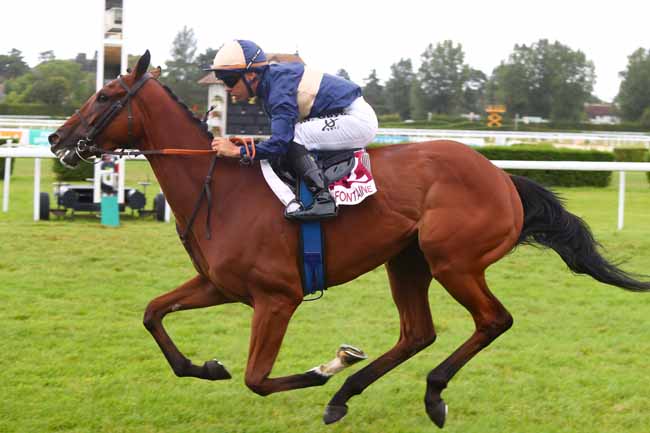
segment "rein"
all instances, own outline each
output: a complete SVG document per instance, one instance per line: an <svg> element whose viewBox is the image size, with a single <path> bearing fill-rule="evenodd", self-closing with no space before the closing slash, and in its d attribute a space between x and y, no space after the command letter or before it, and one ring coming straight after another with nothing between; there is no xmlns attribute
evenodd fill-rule
<svg viewBox="0 0 650 433"><path fill-rule="evenodd" d="M131 88L124 81L122 76L118 77L119 84L126 90L127 94L113 104L106 110L91 124L78 109L75 113L80 119L85 131L84 137L78 141L75 150L78 157L83 161L93 163L82 157L81 152L90 152L93 156L110 155L122 157L134 157L142 155L182 155L191 156L214 155L200 193L186 227L182 233L179 232L179 236L184 246L188 248L188 237L205 196L207 203L206 230L206 239L211 240L210 218L212 205L211 183L218 156L215 149L169 149L135 150L126 149L114 150L106 150L94 145L94 140L110 123L121 111L126 106L128 111L128 146L133 148L133 119L130 101L147 81L154 77L149 73L145 73ZM230 141L244 145L245 155L239 162L243 165L251 165L256 153L255 144L252 137L249 142L244 138L232 137ZM205 115L203 122L206 122L209 111Z"/></svg>

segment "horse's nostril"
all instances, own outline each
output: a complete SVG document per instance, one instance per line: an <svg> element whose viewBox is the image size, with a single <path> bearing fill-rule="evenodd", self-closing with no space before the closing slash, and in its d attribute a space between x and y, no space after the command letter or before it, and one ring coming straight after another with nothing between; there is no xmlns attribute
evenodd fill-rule
<svg viewBox="0 0 650 433"><path fill-rule="evenodd" d="M54 145L58 144L60 140L60 136L58 134L54 133L50 135L49 134L48 140L50 144L50 145Z"/></svg>

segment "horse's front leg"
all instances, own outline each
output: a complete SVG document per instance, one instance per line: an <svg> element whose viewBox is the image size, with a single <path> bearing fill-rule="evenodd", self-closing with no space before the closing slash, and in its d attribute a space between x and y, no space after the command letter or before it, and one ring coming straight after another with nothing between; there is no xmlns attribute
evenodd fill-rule
<svg viewBox="0 0 650 433"><path fill-rule="evenodd" d="M162 324L162 319L169 313L182 310L201 308L217 305L228 302L225 298L209 280L202 276L198 275L177 288L151 301L146 309L143 321L144 325L156 341L176 375L180 377L188 376L211 380L229 379L231 376L222 364L216 360L207 361L201 366L196 366L179 351L165 330Z"/></svg>
<svg viewBox="0 0 650 433"><path fill-rule="evenodd" d="M341 346L332 361L314 368L304 373L274 378L269 377L274 363L279 352L290 319L302 300L287 297L283 298L276 295L255 299L249 354L245 378L246 385L257 394L264 396L277 392L309 387L323 385L335 374L348 366L367 358L363 352L351 346Z"/></svg>

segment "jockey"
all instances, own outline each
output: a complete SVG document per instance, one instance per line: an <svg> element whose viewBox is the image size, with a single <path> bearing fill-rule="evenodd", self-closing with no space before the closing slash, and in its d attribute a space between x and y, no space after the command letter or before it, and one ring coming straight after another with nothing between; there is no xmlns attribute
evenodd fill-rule
<svg viewBox="0 0 650 433"><path fill-rule="evenodd" d="M322 171L308 151L321 150L331 151L344 149L365 148L374 138L378 125L376 114L370 105L364 100L359 86L345 79L313 70L300 63L285 63L269 64L265 54L255 43L245 40L233 40L223 45L216 55L210 70L214 71L217 78L223 81L229 93L237 99L260 97L271 122L271 138L256 145L255 159L268 159L284 155L296 174L303 179L314 196L313 204L306 208L302 206L294 211L285 210L285 217L290 219L313 220L337 216L337 207L330 193ZM211 144L220 156L249 160L247 148L234 145L228 138L216 137Z"/></svg>

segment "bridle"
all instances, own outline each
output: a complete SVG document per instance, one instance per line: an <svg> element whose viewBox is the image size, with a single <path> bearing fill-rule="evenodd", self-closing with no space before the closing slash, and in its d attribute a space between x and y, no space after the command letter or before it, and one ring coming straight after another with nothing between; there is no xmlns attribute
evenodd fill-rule
<svg viewBox="0 0 650 433"><path fill-rule="evenodd" d="M122 110L126 105L128 112L128 143L131 148L133 144L133 118L131 106L131 100L150 78L154 78L151 74L147 72L131 87L127 85L122 76L118 76L118 82L126 91L126 95L116 101L98 117L93 122L89 122L79 110L75 111L85 129L85 133L81 139L77 142L75 150L78 157L84 161L89 162L80 155L84 152L91 152L94 156L98 156L102 154L117 154L122 155L124 151L111 151L105 150L94 145L94 140L110 123Z"/></svg>
<svg viewBox="0 0 650 433"><path fill-rule="evenodd" d="M118 83L126 90L126 94L114 103L90 123L78 109L75 113L80 119L81 123L85 130L75 147L76 155L84 162L93 163L84 158L81 154L89 151L93 156L114 155L121 157L147 155L214 155L212 160L199 197L193 211L183 232L178 232L181 240L188 251L190 251L187 238L205 196L207 201L206 232L206 239L211 239L210 218L212 203L211 181L218 157L216 149L169 149L135 150L128 149L114 150L108 150L98 147L94 143L95 138L100 134L121 111L126 106L128 111L128 148L133 147L134 143L133 126L133 118L131 106L131 100L150 78L154 77L149 73L145 73L129 88L122 76L118 77ZM245 165L250 165L255 155L255 148L253 140L248 144L245 140L236 138L230 140L243 142L247 154L240 162Z"/></svg>
<svg viewBox="0 0 650 433"><path fill-rule="evenodd" d="M131 88L127 85L122 76L118 77L118 83L126 90L127 94L115 102L92 122L89 122L79 110L75 110L75 114L79 117L85 132L76 144L75 151L78 157L85 162L92 163L86 159L80 154L83 152L90 152L93 156L108 155L113 155L122 157L146 155L206 155L215 154L216 156L217 151L210 149L164 149L142 150L132 149L135 143L133 132L133 116L131 106L131 100L144 85L148 80L154 77L149 73L145 73ZM94 143L95 139L110 123L121 111L125 106L128 111L128 141L126 149L114 150L108 150L98 147Z"/></svg>

